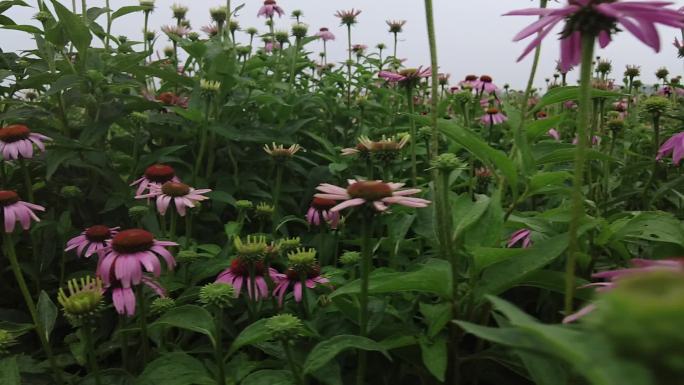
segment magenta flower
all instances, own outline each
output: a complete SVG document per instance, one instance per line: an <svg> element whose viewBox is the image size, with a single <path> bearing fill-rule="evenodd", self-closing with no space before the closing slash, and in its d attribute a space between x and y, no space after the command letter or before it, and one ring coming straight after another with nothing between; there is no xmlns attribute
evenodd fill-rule
<svg viewBox="0 0 684 385"><path fill-rule="evenodd" d="M323 27L322 29L321 27L318 33L316 33L316 36L323 40L325 42L333 40L335 40L335 35L331 32L330 32L328 28Z"/></svg>
<svg viewBox="0 0 684 385"><path fill-rule="evenodd" d="M459 84L463 89L474 89L478 83L478 76L474 75L467 75L464 80L460 81Z"/></svg>
<svg viewBox="0 0 684 385"><path fill-rule="evenodd" d="M279 49L280 49L280 43L276 42L272 42L270 41L265 43L264 52L267 53L272 53L274 50Z"/></svg>
<svg viewBox="0 0 684 385"><path fill-rule="evenodd" d="M154 164L146 169L144 175L140 178L131 183L131 186L138 185L136 192L136 195L140 195L149 190L154 186L160 188L165 183L169 181L179 183L180 179L176 176L175 171L172 167L161 164Z"/></svg>
<svg viewBox="0 0 684 385"><path fill-rule="evenodd" d="M262 17L271 18L277 13L280 18L284 15L284 11L281 7L277 5L275 0L265 0L262 6L257 13L257 17Z"/></svg>
<svg viewBox="0 0 684 385"><path fill-rule="evenodd" d="M412 189L400 190L404 185L404 183L387 183L380 181L347 180L349 185L347 189L329 184L322 184L316 188L322 193L315 194L315 197L320 198L343 202L330 209L331 212L337 212L346 208L351 207L360 206L366 204L373 207L377 211L382 212L387 210L391 204L398 204L409 207L420 208L425 207L431 203L427 200L409 196L419 193L421 189Z"/></svg>
<svg viewBox="0 0 684 385"><path fill-rule="evenodd" d="M408 86L412 86L416 84L421 78L426 78L431 76L431 68L425 68L419 67L417 68L410 68L402 70L398 72L384 71L380 71L378 75L379 77L387 80L392 83L399 83Z"/></svg>
<svg viewBox="0 0 684 385"><path fill-rule="evenodd" d="M511 248L519 244L524 248L529 248L532 244L532 238L531 240L532 231L528 229L520 229L511 235L507 244L507 248Z"/></svg>
<svg viewBox="0 0 684 385"><path fill-rule="evenodd" d="M595 145L600 145L601 141L601 137L594 135L593 137L592 135L591 141L592 145L597 146ZM577 145L578 143L578 139L579 138L575 137L572 142L573 145Z"/></svg>
<svg viewBox="0 0 684 385"><path fill-rule="evenodd" d="M558 9L532 8L519 10L507 13L507 15L540 16L539 20L531 24L516 35L513 41L518 41L533 35L537 35L526 48L518 60L522 59L535 49L541 42L553 29L560 21L566 21L564 29L561 35L561 51L560 68L565 71L581 62L581 43L582 27L591 29L586 33L592 33L598 36L599 45L604 48L611 43L611 36L617 29L619 24L631 33L638 39L658 52L660 48L660 40L655 25L662 24L678 28L684 28L684 20L681 13L671 9L664 8L673 3L660 1L638 1L570 0L568 5Z"/></svg>
<svg viewBox="0 0 684 385"><path fill-rule="evenodd" d="M41 222L34 212L35 211L45 211L44 207L27 202L21 201L18 195L15 191L7 190L0 190L0 207L2 207L2 212L0 213L3 217L4 223L4 228L6 233L13 233L16 223L19 222L24 230L29 230L31 221Z"/></svg>
<svg viewBox="0 0 684 385"><path fill-rule="evenodd" d="M118 232L119 227L112 228L102 225L95 225L86 229L79 235L69 240L64 251L69 251L75 249L77 256L87 258L101 250L104 250L107 246L107 242L111 240Z"/></svg>
<svg viewBox="0 0 684 385"><path fill-rule="evenodd" d="M231 267L220 273L215 281L233 286L235 293L237 298L245 285L248 298L252 300L258 300L268 298L269 294L268 286L264 277L265 269L263 262L259 261L254 263L254 282L250 279L249 263L238 256L231 261ZM271 281L276 281L279 273L274 268L269 268L268 271Z"/></svg>
<svg viewBox="0 0 684 385"><path fill-rule="evenodd" d="M560 134L555 128L551 128L547 133L550 137L557 141L560 141Z"/></svg>
<svg viewBox="0 0 684 385"><path fill-rule="evenodd" d="M273 295L278 297L280 307L282 307L284 297L288 288L292 286L294 298L296 302L301 302L303 289L302 280L299 273L295 270L289 267L284 274L277 274L275 280L276 286L273 292ZM318 265L314 265L307 273L305 284L307 288L312 289L321 284L325 284L330 283L328 279L320 275L320 268Z"/></svg>
<svg viewBox="0 0 684 385"><path fill-rule="evenodd" d="M496 125L501 124L507 121L509 119L502 113L501 113L499 109L495 107L490 107L485 111L486 113L480 118L480 122L484 125Z"/></svg>
<svg viewBox="0 0 684 385"><path fill-rule="evenodd" d="M497 92L498 88L493 82L493 78L487 75L482 75L479 79L474 82L473 87L478 93L482 93L486 92L491 93Z"/></svg>
<svg viewBox="0 0 684 385"><path fill-rule="evenodd" d="M193 208L197 202L203 201L210 198L203 195L212 191L211 189L195 189L183 183L168 181L161 186L153 185L151 186L148 193L136 196L136 199L144 199L155 198L157 210L161 215L165 215L166 211L172 202L176 210L180 216L185 216L187 208Z"/></svg>
<svg viewBox="0 0 684 385"><path fill-rule="evenodd" d="M112 292L112 301L117 313L131 317L135 315L136 305L136 300L135 293L132 287L122 287L119 282L114 282L109 287ZM166 292L160 284L154 280L146 276L142 276L141 283L151 288L159 297L166 298Z"/></svg>
<svg viewBox="0 0 684 385"><path fill-rule="evenodd" d="M660 160L664 157L671 153L672 155L673 163L678 166L681 160L684 156L684 132L681 132L674 135L663 144L658 151L657 160Z"/></svg>
<svg viewBox="0 0 684 385"><path fill-rule="evenodd" d="M29 159L33 158L34 152L34 144L43 153L45 149L44 141L51 141L52 139L43 135L31 132L27 126L19 124L15 124L0 128L0 151L4 160L16 160L20 158Z"/></svg>
<svg viewBox="0 0 684 385"><path fill-rule="evenodd" d="M329 224L332 229L337 229L340 218L339 212L332 212L329 210L337 204L333 200L314 197L308 210L306 216L307 221L310 225L319 226L324 222Z"/></svg>
<svg viewBox="0 0 684 385"><path fill-rule="evenodd" d="M641 259L632 259L631 262L633 267L624 269L609 270L593 274L591 278L603 279L607 281L597 282L582 286L581 288L586 288L595 287L600 292L604 292L613 289L618 281L624 277L656 271L680 271L684 272L684 260L680 259L651 260ZM570 323L574 322L595 310L596 305L589 304L576 312L567 316L563 319L563 323Z"/></svg>
<svg viewBox="0 0 684 385"><path fill-rule="evenodd" d="M167 269L172 270L175 266L175 260L166 247L178 245L173 242L156 240L151 233L141 229L132 229L119 232L112 240L107 242L107 247L99 251L100 259L96 274L101 277L105 285L109 286L116 282L120 283L122 288L130 288L141 283L143 279L143 268L154 276L159 278L162 268L159 258L164 259Z"/></svg>

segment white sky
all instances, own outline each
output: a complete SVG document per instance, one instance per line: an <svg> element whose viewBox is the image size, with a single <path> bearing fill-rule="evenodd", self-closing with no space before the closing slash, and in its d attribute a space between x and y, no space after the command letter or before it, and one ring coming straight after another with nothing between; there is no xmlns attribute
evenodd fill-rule
<svg viewBox="0 0 684 385"><path fill-rule="evenodd" d="M534 21L533 17L513 16L501 17L507 11L535 6L536 1L524 0L434 0L440 70L452 74L452 80L458 80L468 73L492 75L498 84L509 83L516 88L523 87L529 75L530 58L516 64L516 59L525 47L525 42L513 43L511 37L528 24ZM363 10L352 33L353 43L361 43L373 47L381 41L391 47L392 40L384 21L388 19L403 19L408 21L399 44L398 57L408 59L407 66L429 65L429 55L425 23L424 2L419 0L278 0L288 15L276 21L276 29L289 29L293 21L288 16L293 9L301 9L304 14L303 21L310 25L311 34L325 25L337 35L337 41L329 43L328 50L329 59L341 61L346 54L346 32L334 16L335 10L355 8ZM608 49L597 52L600 56L611 59L614 66L614 76L620 81L626 64L637 64L642 66L642 79L646 84L655 82L654 71L664 65L673 74L684 73L684 62L677 58L677 51L671 44L675 36L682 34L678 30L661 27L662 52L657 54L626 32L620 33ZM171 23L170 7L174 2L190 6L189 18L195 30L209 22L209 8L225 4L225 0L157 0L157 8L151 19L152 28L158 30L161 25ZM545 41L537 84L543 84L543 79L552 75L559 49L553 36L549 36ZM262 0L232 0L234 6L245 3L238 16L242 28L253 26L265 31L263 20L255 17ZM140 37L143 23L142 14L131 14L116 20L113 30L114 35L125 34L136 40ZM0 47L6 51L25 49L34 45L28 34L0 29ZM17 7L5 14L19 24L36 23L31 18L36 10ZM138 4L138 0L111 0L112 8ZM105 0L88 0L88 7L105 5ZM314 51L322 46L317 42L308 47ZM684 6L684 0L673 1L675 7ZM71 7L71 0L60 0L66 6ZM238 33L238 40L244 39L246 34ZM37 0L25 0L34 5ZM550 2L552 8L558 3Z"/></svg>

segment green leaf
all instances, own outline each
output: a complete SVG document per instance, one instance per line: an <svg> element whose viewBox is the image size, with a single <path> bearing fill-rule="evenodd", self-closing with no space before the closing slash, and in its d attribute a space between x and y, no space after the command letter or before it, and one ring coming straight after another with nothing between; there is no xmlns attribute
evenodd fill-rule
<svg viewBox="0 0 684 385"><path fill-rule="evenodd" d="M207 310L199 306L193 305L183 305L169 310L161 317L149 327L153 327L161 325L166 325L192 331L206 335L211 341L212 345L216 345L215 336L215 324L213 319Z"/></svg>
<svg viewBox="0 0 684 385"><path fill-rule="evenodd" d="M452 318L452 306L449 302L444 302L436 304L429 304L420 302L419 307L420 312L425 318L426 323L428 327L427 337L434 338L446 325Z"/></svg>
<svg viewBox="0 0 684 385"><path fill-rule="evenodd" d="M262 370L252 373L241 382L241 385L291 385L296 384L290 371L286 370L272 370L268 369L266 370Z"/></svg>
<svg viewBox="0 0 684 385"><path fill-rule="evenodd" d="M37 304L37 315L39 322L38 332L42 333L48 341L55 324L58 314L58 310L56 306L45 291L41 291Z"/></svg>
<svg viewBox="0 0 684 385"><path fill-rule="evenodd" d="M118 18L134 12L142 11L147 8L146 7L140 6L124 6L112 13L112 20L114 20Z"/></svg>
<svg viewBox="0 0 684 385"><path fill-rule="evenodd" d="M21 385L21 378L18 363L17 365L16 355L13 355L0 360L0 384L7 385Z"/></svg>
<svg viewBox="0 0 684 385"><path fill-rule="evenodd" d="M63 27L67 35L76 48L81 53L86 52L90 45L92 38L89 28L85 24L80 16L74 14L57 0L51 0L56 13L59 18L60 23Z"/></svg>
<svg viewBox="0 0 684 385"><path fill-rule="evenodd" d="M441 382L445 381L445 377L447 368L447 360L448 356L447 349L447 342L445 338L441 337L432 342L423 337L420 341L420 343L422 358L424 364L433 376Z"/></svg>
<svg viewBox="0 0 684 385"><path fill-rule="evenodd" d="M529 186L529 195L548 192L551 189L565 187L566 181L572 180L572 174L565 171L556 171L552 172L539 172L532 176Z"/></svg>
<svg viewBox="0 0 684 385"><path fill-rule="evenodd" d="M579 86L567 86L565 87L559 87L553 88L543 96L535 106L532 112L537 112L549 105L565 102L565 101L576 100L579 98ZM614 92L606 91L598 89L591 89L591 98L611 98L624 96L623 94Z"/></svg>
<svg viewBox="0 0 684 385"><path fill-rule="evenodd" d="M21 31L26 32L32 34L37 34L42 35L43 31L38 28L34 26L28 25L4 25L0 28L4 29Z"/></svg>
<svg viewBox="0 0 684 385"><path fill-rule="evenodd" d="M551 238L536 242L531 248L522 250L517 256L495 264L485 269L474 289L474 293L477 298L489 294L497 295L514 286L522 280L528 275L542 268L560 256L566 250L568 243L568 238L567 234L562 234Z"/></svg>
<svg viewBox="0 0 684 385"><path fill-rule="evenodd" d="M560 114L546 119L536 120L526 125L526 129L528 140L532 141L543 135L547 133L551 128L558 127L561 122L564 118L564 114Z"/></svg>
<svg viewBox="0 0 684 385"><path fill-rule="evenodd" d="M228 356L234 353L244 346L251 345L270 340L271 335L269 331L266 327L266 319L260 319L247 327L236 337L228 352Z"/></svg>
<svg viewBox="0 0 684 385"><path fill-rule="evenodd" d="M317 370L325 365L343 351L352 348L370 351L375 351L383 353L390 361L391 359L386 350L382 345L377 342L365 337L353 335L339 335L321 342L314 347L309 354L304 365L304 373L310 373Z"/></svg>
<svg viewBox="0 0 684 385"><path fill-rule="evenodd" d="M163 355L145 366L143 373L135 380L135 385L215 385L215 381L210 375L200 361L185 353L178 352Z"/></svg>
<svg viewBox="0 0 684 385"><path fill-rule="evenodd" d="M513 162L511 162L504 152L493 148L486 143L479 135L468 129L446 120L440 120L438 123L441 131L448 137L462 146L480 160L497 168L504 176L508 181L512 189L516 190L518 181L518 172Z"/></svg>
<svg viewBox="0 0 684 385"><path fill-rule="evenodd" d="M575 153L575 147L560 148L540 157L535 160L538 166L547 165L554 163L570 162L574 161ZM616 159L604 153L591 149L586 152L587 160L599 160L611 162L615 162Z"/></svg>
<svg viewBox="0 0 684 385"><path fill-rule="evenodd" d="M412 291L432 293L437 294L445 298L450 298L452 295L452 283L451 266L447 261L435 259L431 259L416 270L411 272L402 272L394 273L379 272L371 275L369 287L369 293L374 294L391 293L407 291ZM333 298L342 295L356 294L360 293L360 280L356 280L336 290L330 297Z"/></svg>

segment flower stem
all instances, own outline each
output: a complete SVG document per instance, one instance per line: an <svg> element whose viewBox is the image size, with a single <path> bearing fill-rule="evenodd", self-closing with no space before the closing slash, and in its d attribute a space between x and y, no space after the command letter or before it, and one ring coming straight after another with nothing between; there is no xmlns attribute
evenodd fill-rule
<svg viewBox="0 0 684 385"><path fill-rule="evenodd" d="M171 210L172 212L171 211L169 230L168 236L170 240L175 241L176 237L177 230L177 214L175 210Z"/></svg>
<svg viewBox="0 0 684 385"><path fill-rule="evenodd" d="M149 343L147 325L147 312L146 299L144 295L143 288L143 284L139 284L136 289L139 303L140 314L139 316L141 345L142 363L143 367L148 361L149 353Z"/></svg>
<svg viewBox="0 0 684 385"><path fill-rule="evenodd" d="M105 43L105 47L108 52L110 49L110 38L112 23L112 13L110 5L110 0L106 0L105 7L106 5L107 13L107 25Z"/></svg>
<svg viewBox="0 0 684 385"><path fill-rule="evenodd" d="M225 365L222 347L222 338L223 316L223 308L217 308L215 316L216 322L216 337L215 356L217 368L217 385L225 385Z"/></svg>
<svg viewBox="0 0 684 385"><path fill-rule="evenodd" d="M658 171L659 162L657 158L659 152L660 142L660 113L654 113L652 117L653 126L654 134L654 151L655 151L653 167L652 172L649 178L644 187L642 198L642 203L643 201L646 211L651 201L648 197L648 192L650 187L656 179L656 175Z"/></svg>
<svg viewBox="0 0 684 385"><path fill-rule="evenodd" d="M124 370L128 370L128 335L125 329L126 321L126 316L121 315L119 321L120 344L121 354L121 365Z"/></svg>
<svg viewBox="0 0 684 385"><path fill-rule="evenodd" d="M199 168L201 167L203 158L206 151L208 135L208 128L210 119L211 105L211 99L207 99L205 107L205 118L203 123L200 127L200 140L198 152L195 165L193 172L193 184L197 185L197 177L199 174Z"/></svg>
<svg viewBox="0 0 684 385"><path fill-rule="evenodd" d="M304 378L294 360L291 349L287 340L282 340L281 343L287 359L291 371L295 379L297 384L301 385L305 384Z"/></svg>
<svg viewBox="0 0 684 385"><path fill-rule="evenodd" d="M10 262L11 268L30 314L37 334L48 359L51 368L59 384L64 384L61 370L58 366L47 337L43 332L44 328L38 315L37 309L29 290L18 262L13 240L11 234L3 232L3 242L5 246L5 253Z"/></svg>
<svg viewBox="0 0 684 385"><path fill-rule="evenodd" d="M373 218L367 216L362 218L361 229L361 250L362 254L360 270L361 274L361 286L359 298L359 321L360 335L365 338L368 334L369 311L368 306L370 272L372 268L372 248L371 244L372 224ZM360 350L358 355L357 378L357 385L364 385L367 364L366 359L366 351Z"/></svg>
<svg viewBox="0 0 684 385"><path fill-rule="evenodd" d="M278 213L280 196L281 192L283 172L283 164L279 162L276 165L276 178L273 193L273 202L272 225L272 234L275 239L277 225L278 227Z"/></svg>
<svg viewBox="0 0 684 385"><path fill-rule="evenodd" d="M92 326L89 320L86 321L81 328L84 336L87 352L89 364L90 368L89 369L91 374L94 375L96 385L101 385L102 381L101 380L100 372L98 367L93 335L92 330Z"/></svg>
<svg viewBox="0 0 684 385"><path fill-rule="evenodd" d="M411 165L411 178L413 187L417 186L417 166L416 143L417 137L416 130L416 126L414 117L415 109L413 99L413 90L412 86L407 86L407 100L409 112L410 132L410 143Z"/></svg>
<svg viewBox="0 0 684 385"><path fill-rule="evenodd" d="M569 247L566 261L564 311L567 316L573 312L573 301L575 290L575 276L577 255L579 251L579 237L578 232L581 221L585 215L583 191L585 165L586 161L586 152L588 145L587 129L591 111L591 87L592 65L595 37L590 34L582 34L582 54L579 95L579 105L577 127L578 143L575 150L574 169L574 180L572 192L572 198L571 217L569 229Z"/></svg>
<svg viewBox="0 0 684 385"><path fill-rule="evenodd" d="M297 36L295 43L295 48L292 54L291 66L290 71L290 76L289 80L290 84L290 89L294 89L295 81L296 69L296 65L297 59L299 55L301 44L301 39Z"/></svg>
<svg viewBox="0 0 684 385"><path fill-rule="evenodd" d="M31 179L30 172L26 163L23 158L19 158L19 162L22 172L24 180L24 183L29 203L35 203L34 195L33 186Z"/></svg>

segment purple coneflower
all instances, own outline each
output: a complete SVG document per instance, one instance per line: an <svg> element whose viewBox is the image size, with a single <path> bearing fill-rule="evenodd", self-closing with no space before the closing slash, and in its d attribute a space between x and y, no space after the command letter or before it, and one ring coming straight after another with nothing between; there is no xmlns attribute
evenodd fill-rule
<svg viewBox="0 0 684 385"><path fill-rule="evenodd" d="M253 262L254 268L254 282L251 281L249 267L249 263L239 256L231 261L231 267L220 273L215 282L225 283L233 286L235 292L235 296L238 297L242 290L245 285L249 299L256 300L268 298L269 294L268 286L264 277L266 270L262 261ZM268 273L272 281L276 281L278 273L274 268L269 268ZM253 292L253 286L256 293Z"/></svg>
<svg viewBox="0 0 684 385"><path fill-rule="evenodd" d="M632 268L609 270L593 274L592 278L607 280L602 282L597 282L582 286L581 288L587 288L594 287L600 292L604 292L613 289L619 280L626 277L655 271L680 271L684 272L684 259L678 259L652 260L640 259L631 259ZM596 309L596 305L591 304L582 308L578 311L565 317L562 323L570 323L574 322L590 313Z"/></svg>
<svg viewBox="0 0 684 385"><path fill-rule="evenodd" d="M41 222L34 212L35 211L45 211L44 207L27 202L21 201L19 196L15 191L7 190L0 190L0 207L2 207L2 215L4 223L4 228L6 233L13 233L16 223L19 222L24 230L28 230L30 228L31 220L38 222Z"/></svg>
<svg viewBox="0 0 684 385"><path fill-rule="evenodd" d="M43 142L53 140L41 134L32 133L27 126L20 124L15 124L0 128L0 152L5 160L16 160L20 158L31 159L34 154L34 144L42 153L46 150Z"/></svg>
<svg viewBox="0 0 684 385"><path fill-rule="evenodd" d="M199 29L210 37L214 37L218 35L219 31L218 26L215 24L208 24L210 25L203 26Z"/></svg>
<svg viewBox="0 0 684 385"><path fill-rule="evenodd" d="M536 48L558 23L565 21L565 26L561 34L561 50L560 67L566 71L571 67L579 64L581 57L581 41L582 33L588 33L597 36L602 49L611 43L611 35L617 31L619 24L644 43L658 52L660 48L660 40L655 25L662 24L678 28L684 28L684 20L681 13L675 10L664 8L673 3L660 1L574 0L569 0L568 6L557 9L535 8L518 10L505 14L509 15L540 16L539 20L531 24L516 35L513 41L518 41L533 35L536 36L526 48L518 60L522 59Z"/></svg>
<svg viewBox="0 0 684 385"><path fill-rule="evenodd" d="M118 314L130 317L135 316L136 306L136 296L133 287L123 287L119 281L112 281L112 283L106 287L112 291L112 302ZM142 276L141 283L153 290L159 297L166 298L166 292L162 286L158 282L147 276Z"/></svg>
<svg viewBox="0 0 684 385"><path fill-rule="evenodd" d="M106 286L119 282L122 288L130 288L141 283L143 279L143 269L156 277L160 276L162 268L159 258L164 259L167 269L172 270L175 266L175 259L165 247L178 245L173 242L156 240L151 232L140 229L131 229L119 232L112 240L107 242L107 247L99 252L101 258L97 270L97 275L101 277Z"/></svg>
<svg viewBox="0 0 684 385"><path fill-rule="evenodd" d="M474 88L477 92L481 93L485 92L489 93L493 93L497 91L498 87L493 83L493 78L487 75L482 75L478 80L474 82Z"/></svg>
<svg viewBox="0 0 684 385"><path fill-rule="evenodd" d="M316 36L323 40L325 42L333 40L335 40L335 35L331 32L330 32L328 28L323 27L322 29L321 27L318 33L316 33Z"/></svg>
<svg viewBox="0 0 684 385"><path fill-rule="evenodd" d="M476 75L467 75L464 80L460 81L459 84L463 89L474 89L478 82L478 76Z"/></svg>
<svg viewBox="0 0 684 385"><path fill-rule="evenodd" d="M262 17L271 18L277 13L280 18L284 15L284 11L281 7L277 5L275 0L265 0L262 6L257 13L257 17Z"/></svg>
<svg viewBox="0 0 684 385"><path fill-rule="evenodd" d="M504 123L508 120L507 116L502 113L498 108L494 107L490 107L485 111L486 113L480 118L480 122L485 125L496 125Z"/></svg>
<svg viewBox="0 0 684 385"><path fill-rule="evenodd" d="M547 134L552 138L557 141L560 141L560 133L554 128L552 128L548 130Z"/></svg>
<svg viewBox="0 0 684 385"><path fill-rule="evenodd" d="M119 227L110 228L104 225L94 225L86 229L79 235L69 240L64 251L68 251L76 249L76 256L87 258L101 250L104 250L107 246L107 242L111 240L118 232Z"/></svg>
<svg viewBox="0 0 684 385"><path fill-rule="evenodd" d="M340 18L341 24L345 25L350 26L357 23L357 17L363 11L359 10L352 9L350 10L338 10L335 14L336 17Z"/></svg>
<svg viewBox="0 0 684 385"><path fill-rule="evenodd" d="M314 197L307 212L306 217L308 223L315 226L319 226L324 222L329 224L330 228L337 229L340 218L339 212L332 212L329 210L337 204L333 200Z"/></svg>
<svg viewBox="0 0 684 385"><path fill-rule="evenodd" d="M427 200L409 196L419 193L421 189L410 189L400 190L404 185L404 183L387 183L379 181L348 180L349 186L345 189L341 187L329 184L322 184L316 188L322 193L317 193L314 197L334 200L335 201L344 201L329 210L332 212L336 212L346 208L364 205L365 204L371 205L377 211L382 212L387 210L389 205L394 204L399 204L404 206L418 208L427 207L431 202Z"/></svg>
<svg viewBox="0 0 684 385"><path fill-rule="evenodd" d="M387 24L389 28L389 32L392 33L397 34L403 32L403 28L407 22L406 20L387 20L386 23Z"/></svg>
<svg viewBox="0 0 684 385"><path fill-rule="evenodd" d="M592 146L593 145L600 145L601 141L601 137L596 135L593 135L591 139ZM575 137L572 142L573 145L577 145L578 143L578 139L579 138Z"/></svg>
<svg viewBox="0 0 684 385"><path fill-rule="evenodd" d="M655 159L659 160L671 153L673 162L677 167L684 156L684 132L681 132L674 135L670 138L659 148L657 158Z"/></svg>
<svg viewBox="0 0 684 385"><path fill-rule="evenodd" d="M673 45L677 48L678 52L678 56L679 58L683 58L684 56L684 44L680 43L676 36Z"/></svg>
<svg viewBox="0 0 684 385"><path fill-rule="evenodd" d="M422 78L426 78L431 76L431 68L425 68L419 67L417 68L410 68L402 70L398 72L384 71L380 71L378 75L381 78L388 80L389 82L402 84L408 87L411 86L415 86Z"/></svg>
<svg viewBox="0 0 684 385"><path fill-rule="evenodd" d="M167 25L161 27L161 30L168 35L171 36L181 37L181 38L186 36L190 33L190 29L188 27L181 25Z"/></svg>
<svg viewBox="0 0 684 385"><path fill-rule="evenodd" d="M149 190L154 186L156 187L160 187L167 182L174 182L179 183L180 179L177 177L173 168L167 165L159 164L155 164L146 168L144 176L131 183L131 186L138 185L136 192L136 195L140 195Z"/></svg>
<svg viewBox="0 0 684 385"><path fill-rule="evenodd" d="M529 229L520 229L513 233L510 237L506 247L511 248L519 244L524 248L529 248L532 244L532 238L531 240L532 231Z"/></svg>
<svg viewBox="0 0 684 385"><path fill-rule="evenodd" d="M278 297L280 307L282 307L284 297L289 287L293 286L293 295L296 302L301 302L303 297L303 287L301 275L296 269L289 267L284 274L277 274L275 281L276 286L273 292L273 295ZM318 285L330 283L328 279L320 275L320 267L318 264L314 264L303 273L301 274L306 274L305 284L307 288L312 289Z"/></svg>
<svg viewBox="0 0 684 385"><path fill-rule="evenodd" d="M169 181L160 186L155 185L151 186L148 193L136 196L137 199L144 199L155 198L158 212L163 216L172 202L176 210L180 216L185 216L187 208L195 207L195 203L209 199L209 198L203 195L212 191L211 189L195 189L183 183Z"/></svg>

